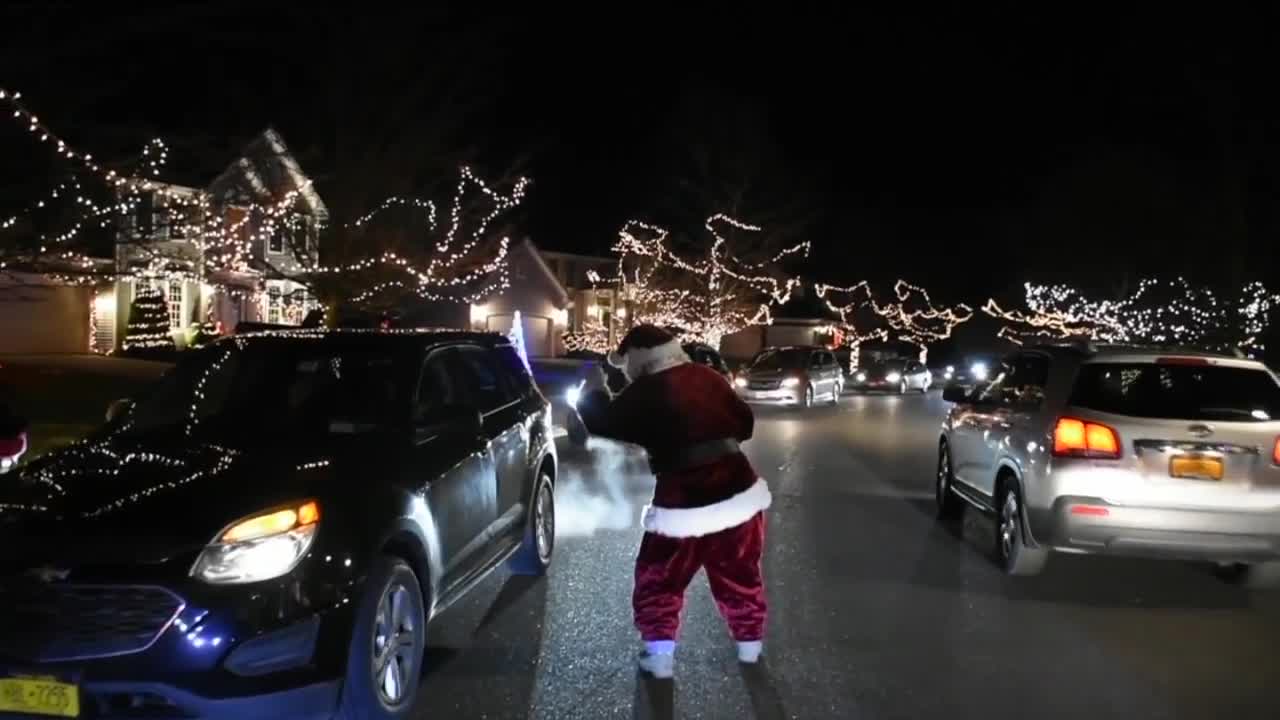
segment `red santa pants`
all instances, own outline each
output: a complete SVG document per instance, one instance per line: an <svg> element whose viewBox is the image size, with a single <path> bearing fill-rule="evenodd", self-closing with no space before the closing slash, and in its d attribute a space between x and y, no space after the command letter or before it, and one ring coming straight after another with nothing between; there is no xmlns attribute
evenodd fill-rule
<svg viewBox="0 0 1280 720"><path fill-rule="evenodd" d="M759 513L741 525L701 537L675 538L647 532L643 537L636 562L633 601L635 623L644 641L677 640L685 590L699 569L705 568L713 596L736 641L754 641L763 639L767 610L761 564L766 523L763 513Z"/></svg>

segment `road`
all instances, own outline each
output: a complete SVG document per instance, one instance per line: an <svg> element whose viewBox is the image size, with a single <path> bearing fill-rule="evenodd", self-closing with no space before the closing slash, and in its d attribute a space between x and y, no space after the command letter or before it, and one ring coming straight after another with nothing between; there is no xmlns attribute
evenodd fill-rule
<svg viewBox="0 0 1280 720"><path fill-rule="evenodd" d="M774 490L765 567L771 611L765 663L755 671L743 672L701 575L691 587L674 683L638 678L633 662L638 643L630 623L630 564L639 540L636 518L653 481L619 446L596 442L586 456L566 454L558 501L561 529L553 568L546 579L528 582L499 573L433 625L420 718L910 718L1028 717L1041 718L1275 718L1280 674L1280 599L1227 587L1199 568L1177 564L1058 556L1040 578L1006 579L985 556L992 525L970 512L960 538L933 524L932 478L937 430L945 406L936 392L926 397L846 396L839 407L797 412L761 411L748 454Z"/></svg>

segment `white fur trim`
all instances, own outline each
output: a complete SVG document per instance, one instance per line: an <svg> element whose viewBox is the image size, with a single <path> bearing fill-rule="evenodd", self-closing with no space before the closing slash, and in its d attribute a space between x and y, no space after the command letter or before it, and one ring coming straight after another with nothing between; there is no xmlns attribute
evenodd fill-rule
<svg viewBox="0 0 1280 720"><path fill-rule="evenodd" d="M651 348L630 348L622 357L623 362L621 366L628 378L633 380L645 375L652 375L682 364L689 363L690 359L681 346L678 340L674 339Z"/></svg>
<svg viewBox="0 0 1280 720"><path fill-rule="evenodd" d="M759 479L751 487L725 500L698 508L666 508L650 505L644 508L642 523L645 530L664 536L680 538L705 536L740 525L771 505L771 493L764 479Z"/></svg>

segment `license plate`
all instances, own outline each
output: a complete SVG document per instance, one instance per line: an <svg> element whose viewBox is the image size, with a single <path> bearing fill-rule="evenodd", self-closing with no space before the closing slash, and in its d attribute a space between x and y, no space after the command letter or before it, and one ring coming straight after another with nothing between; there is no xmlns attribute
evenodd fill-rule
<svg viewBox="0 0 1280 720"><path fill-rule="evenodd" d="M1224 472L1223 459L1190 455L1174 456L1170 462L1170 476L1178 478L1218 481L1222 479Z"/></svg>
<svg viewBox="0 0 1280 720"><path fill-rule="evenodd" d="M0 677L0 713L19 713L59 717L78 717L80 713L78 687L74 684L61 682L53 678L34 677Z"/></svg>

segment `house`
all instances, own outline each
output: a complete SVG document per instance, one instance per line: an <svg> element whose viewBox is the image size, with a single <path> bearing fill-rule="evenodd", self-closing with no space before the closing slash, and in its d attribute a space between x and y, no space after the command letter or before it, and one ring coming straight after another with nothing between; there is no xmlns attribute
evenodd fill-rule
<svg viewBox="0 0 1280 720"><path fill-rule="evenodd" d="M722 338L720 351L725 358L740 361L749 359L764 348L803 345L815 345L836 348L844 342L839 329L840 316L814 294L803 287L797 287L788 302L772 311L773 322L768 325L751 326Z"/></svg>
<svg viewBox="0 0 1280 720"><path fill-rule="evenodd" d="M508 287L499 293L462 309L437 308L431 322L507 334L511 329L515 313L519 311L526 350L530 357L541 358L563 356L567 350L564 339L566 332L581 332L588 325L602 328L615 342L625 330L625 310L619 293L613 288L595 288L587 275L592 269L608 277L617 263L614 259L541 250L528 238L512 247L508 257Z"/></svg>
<svg viewBox="0 0 1280 720"><path fill-rule="evenodd" d="M151 287L162 295L168 308L171 333L179 348L187 342L186 331L195 324L211 323L230 331L243 320L297 325L316 304L302 284L289 279L318 260L318 231L328 219L328 211L277 131L267 128L244 148L243 153L203 188L150 182L148 192L130 195L137 200L119 227L114 259L117 272L126 277L97 291L90 305L89 324L93 328L90 349L96 352L119 351L126 333L130 305L142 287ZM248 251L249 268L219 269L205 254L212 243L204 243L209 232L228 233ZM270 208L295 195L285 218L265 224L261 208Z"/></svg>

